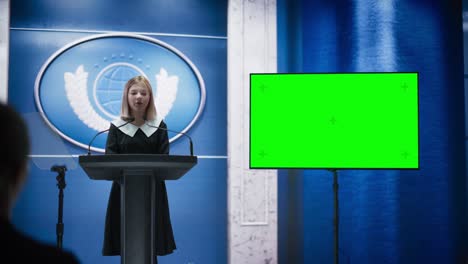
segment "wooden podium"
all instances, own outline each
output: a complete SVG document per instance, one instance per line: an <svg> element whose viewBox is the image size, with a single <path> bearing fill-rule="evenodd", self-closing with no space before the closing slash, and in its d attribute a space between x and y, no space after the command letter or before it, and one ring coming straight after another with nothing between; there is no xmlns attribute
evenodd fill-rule
<svg viewBox="0 0 468 264"><path fill-rule="evenodd" d="M155 206L154 202L157 194L154 189L156 180L177 180L197 164L197 156L191 156L165 155L155 154L113 154L111 155L85 155L79 156L79 163L90 179L97 180L111 180L120 182L121 186L121 263L130 264L153 264L156 255L155 248L155 233L156 227L154 226L156 214Z"/></svg>

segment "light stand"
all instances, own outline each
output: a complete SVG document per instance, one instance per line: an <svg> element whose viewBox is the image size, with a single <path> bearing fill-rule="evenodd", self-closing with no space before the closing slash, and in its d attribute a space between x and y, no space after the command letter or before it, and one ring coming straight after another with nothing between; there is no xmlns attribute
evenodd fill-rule
<svg viewBox="0 0 468 264"><path fill-rule="evenodd" d="M333 172L333 181L334 201L334 221L333 219L334 225L334 264L338 264L339 262L339 213L338 192L338 173L337 169L331 169L329 170Z"/></svg>
<svg viewBox="0 0 468 264"><path fill-rule="evenodd" d="M62 166L54 165L51 167L51 171L57 172L58 174L56 178L57 180L57 186L59 189L59 198L58 217L58 221L56 225L57 245L57 249L62 249L62 244L64 228L63 219L63 190L66 186L65 179L65 172L67 169L65 165Z"/></svg>

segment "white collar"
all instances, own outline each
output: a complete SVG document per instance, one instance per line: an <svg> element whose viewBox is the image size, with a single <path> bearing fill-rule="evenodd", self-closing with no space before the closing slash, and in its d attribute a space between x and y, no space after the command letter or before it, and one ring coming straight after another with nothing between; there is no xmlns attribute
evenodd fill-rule
<svg viewBox="0 0 468 264"><path fill-rule="evenodd" d="M138 129L141 129L147 137L149 137L155 132L159 129L151 126L154 126L159 127L163 119L158 116L157 115L156 119L147 121L141 126L137 126L131 123L124 125L127 122L120 118L112 121L111 123L115 125L116 127L121 126L118 129L127 135L131 137L133 137L136 133Z"/></svg>

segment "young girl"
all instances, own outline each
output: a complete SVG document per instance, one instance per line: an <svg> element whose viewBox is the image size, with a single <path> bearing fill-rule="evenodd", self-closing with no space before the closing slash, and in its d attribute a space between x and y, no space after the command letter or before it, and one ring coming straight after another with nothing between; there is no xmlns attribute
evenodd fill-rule
<svg viewBox="0 0 468 264"><path fill-rule="evenodd" d="M111 126L109 132L106 145L106 154L169 154L169 144L167 131L164 128L167 127L163 120L157 115L151 86L148 80L142 76L138 76L131 79L126 83L123 94L120 119L111 122ZM166 187L164 181L156 181L155 189L157 193L155 202L157 211L155 221L156 231L155 252L159 255L164 255L172 253L176 248L170 219ZM113 181L107 209L103 250L103 256L120 255L121 238L120 233L120 183ZM124 125L130 118L134 118L134 122ZM151 126L161 127L163 129L159 129Z"/></svg>

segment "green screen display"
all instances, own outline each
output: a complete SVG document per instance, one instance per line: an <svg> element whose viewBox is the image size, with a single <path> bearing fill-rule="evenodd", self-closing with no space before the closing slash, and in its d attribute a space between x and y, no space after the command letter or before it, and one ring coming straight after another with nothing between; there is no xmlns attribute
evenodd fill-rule
<svg viewBox="0 0 468 264"><path fill-rule="evenodd" d="M312 73L310 74L250 74L250 168L255 169L308 168L337 169L419 169L418 108L418 73Z"/></svg>

